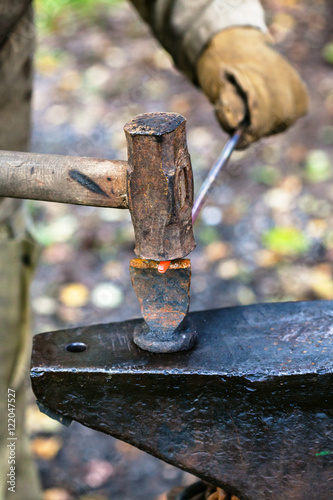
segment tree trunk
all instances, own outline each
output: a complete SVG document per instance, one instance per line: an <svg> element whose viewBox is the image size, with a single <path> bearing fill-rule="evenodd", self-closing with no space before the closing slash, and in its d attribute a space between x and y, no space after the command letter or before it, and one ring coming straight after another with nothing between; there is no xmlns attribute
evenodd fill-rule
<svg viewBox="0 0 333 500"><path fill-rule="evenodd" d="M13 498L13 493L8 490L9 468L8 457L9 449L7 445L9 436L7 423L8 415L8 389L15 391L15 438L15 491L17 499L36 500L41 499L36 471L28 451L28 444L24 428L25 404L25 388L27 383L30 348L29 317L28 299L29 295L29 286L38 252L36 245L26 231L21 201L2 198L0 202L0 343L0 420L2 424L0 432L0 499ZM30 116L32 85L32 57L34 46L34 34L32 6L25 0L1 0L0 43L0 149L17 150L24 151L28 149L30 130Z"/></svg>

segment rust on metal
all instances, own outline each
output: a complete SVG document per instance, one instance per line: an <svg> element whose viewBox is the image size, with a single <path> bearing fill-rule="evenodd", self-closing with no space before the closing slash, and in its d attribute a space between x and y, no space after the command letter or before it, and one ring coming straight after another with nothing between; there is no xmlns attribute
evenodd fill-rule
<svg viewBox="0 0 333 500"><path fill-rule="evenodd" d="M139 302L142 314L145 320L145 324L140 326L135 333L134 342L143 349L153 352L172 352L187 349L193 346L196 337L196 333L185 320L189 309L190 295L191 267L189 259L172 261L167 271L161 275L158 271L158 262L149 260L133 259L130 263L130 273L133 287Z"/></svg>
<svg viewBox="0 0 333 500"><path fill-rule="evenodd" d="M158 267L160 263L159 261L150 260L146 259L132 259L130 262L130 266L135 268L154 269L158 269ZM190 259L177 259L170 262L168 269L182 269L191 268Z"/></svg>
<svg viewBox="0 0 333 500"><path fill-rule="evenodd" d="M192 227L193 181L191 164L186 142L185 126L186 118L174 113L150 113L139 115L124 126L128 147L128 201L135 233L136 248L135 252L141 258L162 261L172 260L184 257L194 249L195 245Z"/></svg>
<svg viewBox="0 0 333 500"><path fill-rule="evenodd" d="M73 157L58 155L50 155L20 152L0 151L0 197L6 197L19 198L94 206L117 208L128 208L127 193L127 162L116 160L108 160L80 157Z"/></svg>

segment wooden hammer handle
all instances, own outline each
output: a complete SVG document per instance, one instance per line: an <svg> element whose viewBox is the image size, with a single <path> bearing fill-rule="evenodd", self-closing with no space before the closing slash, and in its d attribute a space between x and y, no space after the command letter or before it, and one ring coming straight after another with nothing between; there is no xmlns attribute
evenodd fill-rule
<svg viewBox="0 0 333 500"><path fill-rule="evenodd" d="M94 206L118 208L128 208L126 187L127 169L127 162L123 161L53 155L20 152L0 151L0 197L8 197L29 199Z"/></svg>

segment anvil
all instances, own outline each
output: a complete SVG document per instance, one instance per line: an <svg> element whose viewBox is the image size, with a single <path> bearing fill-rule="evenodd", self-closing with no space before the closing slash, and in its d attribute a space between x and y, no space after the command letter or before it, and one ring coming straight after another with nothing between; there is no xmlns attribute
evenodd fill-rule
<svg viewBox="0 0 333 500"><path fill-rule="evenodd" d="M44 411L63 420L75 420L87 426L112 435L224 489L245 500L320 500L333 498L333 302L327 301L263 304L191 313L189 317L198 334L198 341L191 350L170 354L155 354L141 350L133 342L133 333L143 320L134 320L40 334L34 337L31 372L33 390Z"/></svg>

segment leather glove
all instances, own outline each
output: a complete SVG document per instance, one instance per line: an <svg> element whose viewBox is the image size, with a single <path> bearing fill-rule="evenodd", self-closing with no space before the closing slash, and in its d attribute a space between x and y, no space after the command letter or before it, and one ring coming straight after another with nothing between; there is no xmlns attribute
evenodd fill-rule
<svg viewBox="0 0 333 500"><path fill-rule="evenodd" d="M308 97L305 85L296 71L281 55L274 50L270 36L254 28L235 27L224 30L215 35L199 58L196 69L200 87L214 105L218 120L225 131L231 134L243 121L247 124L245 132L237 148L243 148L263 137L282 132L308 111Z"/></svg>

